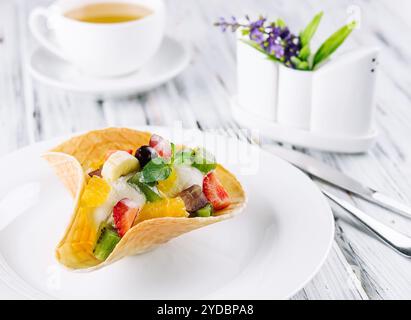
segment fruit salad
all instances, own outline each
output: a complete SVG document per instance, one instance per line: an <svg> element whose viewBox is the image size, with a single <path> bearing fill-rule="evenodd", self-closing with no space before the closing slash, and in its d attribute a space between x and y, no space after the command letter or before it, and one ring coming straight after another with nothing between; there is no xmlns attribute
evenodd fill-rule
<svg viewBox="0 0 411 320"><path fill-rule="evenodd" d="M79 202L79 212L83 212L91 218L98 231L93 250L94 257L100 261L105 261L119 242L133 226L147 220L165 217L182 218L205 218L213 216L214 212L227 208L231 203L229 195L215 173L217 165L214 156L202 148L178 148L172 143L158 135L152 134L148 145L143 145L134 150L108 150L100 166L88 172L89 177Z"/></svg>

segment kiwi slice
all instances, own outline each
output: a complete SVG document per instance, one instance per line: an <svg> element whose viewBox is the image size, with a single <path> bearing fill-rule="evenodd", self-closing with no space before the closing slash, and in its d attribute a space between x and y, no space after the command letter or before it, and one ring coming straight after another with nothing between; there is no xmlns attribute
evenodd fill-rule
<svg viewBox="0 0 411 320"><path fill-rule="evenodd" d="M95 257L99 260L103 261L107 259L107 258L121 239L116 230L111 227L107 225L101 228L100 235L93 252Z"/></svg>
<svg viewBox="0 0 411 320"><path fill-rule="evenodd" d="M153 187L148 184L139 181L140 177L140 172L136 174L128 180L128 184L135 188L137 187L145 196L147 201L152 202L158 201L162 199L162 198L156 191L155 192Z"/></svg>
<svg viewBox="0 0 411 320"><path fill-rule="evenodd" d="M209 217L211 216L213 212L213 208L212 208L211 204L207 204L206 206L196 211L195 214L196 215L199 217Z"/></svg>

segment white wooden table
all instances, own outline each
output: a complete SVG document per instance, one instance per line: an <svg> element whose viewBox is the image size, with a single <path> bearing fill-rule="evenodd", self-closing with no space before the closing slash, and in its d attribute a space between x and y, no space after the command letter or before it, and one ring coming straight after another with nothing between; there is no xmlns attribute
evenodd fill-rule
<svg viewBox="0 0 411 320"><path fill-rule="evenodd" d="M338 155L306 151L370 185L411 204L411 46L410 42L411 24L407 13L411 10L411 2L406 0L382 0L376 1L344 0L339 1L301 0L166 0L169 11L169 32L189 44L193 54L191 63L184 73L165 85L145 94L132 97L100 100L96 97L57 90L32 81L25 65L30 51L35 45L27 30L27 14L35 5L47 5L51 1L15 0L0 0L0 156L31 143L76 131L82 131L104 126L169 125L180 119L185 127L206 130L216 128L239 128L229 113L229 98L236 93L235 74L235 44L233 35L223 34L211 24L220 16L267 13L270 17L283 17L293 29L300 30L320 9L326 12L318 37L323 37L344 23L351 13L361 20L361 29L356 32L346 45L378 45L383 49L381 58L376 123L380 135L375 146L366 155ZM337 211L336 236L332 250L324 266L315 278L293 298L297 299L411 299L411 261L400 256L363 231L342 212ZM392 227L411 236L411 221L383 210L341 192L340 195Z"/></svg>

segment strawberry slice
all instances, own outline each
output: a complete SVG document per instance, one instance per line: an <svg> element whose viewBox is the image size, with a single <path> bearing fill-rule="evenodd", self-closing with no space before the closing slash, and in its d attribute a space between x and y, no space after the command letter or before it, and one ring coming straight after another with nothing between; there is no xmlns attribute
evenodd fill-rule
<svg viewBox="0 0 411 320"><path fill-rule="evenodd" d="M126 198L120 201L114 206L113 211L113 217L116 228L120 237L123 237L127 231L131 228L135 219L141 208L133 201Z"/></svg>
<svg viewBox="0 0 411 320"><path fill-rule="evenodd" d="M121 150L108 150L105 155L105 156L104 160L106 161L112 154L118 151L123 151ZM123 150L125 151L132 155L133 155L133 150L131 149L127 150Z"/></svg>
<svg viewBox="0 0 411 320"><path fill-rule="evenodd" d="M230 205L230 200L229 195L220 182L217 177L213 170L204 177L203 182L203 191L207 199L212 205L215 210L220 210L225 208Z"/></svg>
<svg viewBox="0 0 411 320"><path fill-rule="evenodd" d="M158 135L154 134L153 134L150 139L149 146L153 148L157 153L160 157L166 158L170 158L172 154L172 152L171 143L167 140Z"/></svg>

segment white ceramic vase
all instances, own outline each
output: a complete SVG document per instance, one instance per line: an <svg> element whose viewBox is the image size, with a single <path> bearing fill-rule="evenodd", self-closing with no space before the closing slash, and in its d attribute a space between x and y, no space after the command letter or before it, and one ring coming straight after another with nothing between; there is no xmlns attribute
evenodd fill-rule
<svg viewBox="0 0 411 320"><path fill-rule="evenodd" d="M237 66L238 100L245 110L255 115L263 117L268 120L272 121L276 121L276 115L278 76L279 65L268 59L267 56L240 40L241 36L237 42Z"/></svg>
<svg viewBox="0 0 411 320"><path fill-rule="evenodd" d="M313 83L310 130L318 134L351 137L359 137L368 135L372 130L375 105L376 80L378 52L378 48L367 48L349 52L331 61L315 72L315 79Z"/></svg>
<svg viewBox="0 0 411 320"><path fill-rule="evenodd" d="M268 59L265 55L241 40L241 36L238 36L237 55L238 103L243 110L266 121L277 124L285 130L290 129L301 130L317 136L329 136L341 138L363 138L369 136L373 129L373 115L375 107L375 97L378 48L368 48L351 51L323 64L321 68L315 71L303 71L292 69Z"/></svg>
<svg viewBox="0 0 411 320"><path fill-rule="evenodd" d="M278 96L276 110L277 108L277 122L282 125L300 129L309 130L310 125L311 109L313 94L312 90L313 84L314 72L306 71L301 71L289 68L283 65L279 65Z"/></svg>

